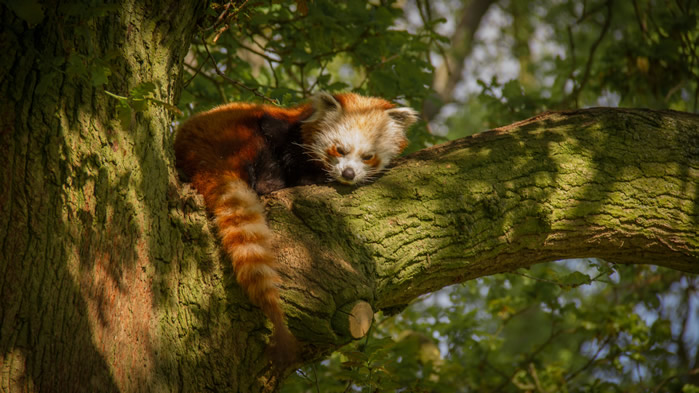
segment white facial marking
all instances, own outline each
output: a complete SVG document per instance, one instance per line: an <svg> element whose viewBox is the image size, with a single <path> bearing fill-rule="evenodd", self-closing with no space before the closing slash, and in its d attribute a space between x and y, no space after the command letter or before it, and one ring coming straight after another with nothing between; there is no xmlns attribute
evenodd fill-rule
<svg viewBox="0 0 699 393"><path fill-rule="evenodd" d="M406 141L404 130L417 120L417 114L412 108L398 108L384 109L388 103L383 100L370 97L363 97L346 93L342 99L337 99L326 93L318 93L312 100L315 111L311 117L305 121L313 132L313 139L305 146L312 159L322 163L329 176L334 180L346 184L358 184L370 180L387 166L402 150Z"/></svg>
<svg viewBox="0 0 699 393"><path fill-rule="evenodd" d="M365 163L362 157L368 152L373 152L374 148L372 141L367 140L366 133L353 127L349 122L341 122L336 129L332 133L328 133L328 147L335 146L337 150L345 154L339 157L331 157L329 164L329 172L333 179L344 184L356 184L364 181L375 172L375 169Z"/></svg>

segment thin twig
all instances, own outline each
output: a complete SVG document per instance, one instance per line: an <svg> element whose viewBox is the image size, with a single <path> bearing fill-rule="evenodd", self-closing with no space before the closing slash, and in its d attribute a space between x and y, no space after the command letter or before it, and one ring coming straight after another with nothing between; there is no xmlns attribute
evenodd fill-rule
<svg viewBox="0 0 699 393"><path fill-rule="evenodd" d="M216 27L224 21L226 15L230 9L233 5L233 1L229 2L224 6L224 10L220 14L217 19L212 26L212 29Z"/></svg>
<svg viewBox="0 0 699 393"><path fill-rule="evenodd" d="M575 46L571 26L569 25L567 29L569 40L570 49L571 63L571 70L568 79L574 82L575 80L575 73L577 66L577 62L575 52ZM576 96L575 107L578 108L579 104Z"/></svg>
<svg viewBox="0 0 699 393"><path fill-rule="evenodd" d="M396 54L384 59L379 63L370 67L367 67L365 76L361 83L359 84L357 88L361 88L368 79L370 74L375 70L380 67L389 62L399 57L399 54Z"/></svg>
<svg viewBox="0 0 699 393"><path fill-rule="evenodd" d="M608 2L600 4L599 5L589 10L590 11L583 10L583 14L576 20L576 24L578 24L582 22L590 16L596 13L610 3Z"/></svg>
<svg viewBox="0 0 699 393"><path fill-rule="evenodd" d="M568 382L573 379L579 374L588 368L594 363L601 352L607 345L611 339L611 337L607 337L607 339L601 344L596 352L590 360L587 363L577 370L565 377L565 381Z"/></svg>
<svg viewBox="0 0 699 393"><path fill-rule="evenodd" d="M202 71L198 73L200 75L214 84L214 86L217 90L218 91L222 101L227 103L227 99L223 90L218 80L217 80L213 77ZM193 69L194 68L190 65L184 62L184 66L188 68Z"/></svg>
<svg viewBox="0 0 699 393"><path fill-rule="evenodd" d="M487 357L482 360L482 364L491 369L497 374L504 378L508 378L509 376L503 371L497 368L488 361L487 358Z"/></svg>
<svg viewBox="0 0 699 393"><path fill-rule="evenodd" d="M697 88L695 89L694 102L693 112L696 113L699 106L699 77L698 75L695 79L696 84Z"/></svg>
<svg viewBox="0 0 699 393"><path fill-rule="evenodd" d="M246 50L267 60L271 62L280 63L283 61L280 59L276 59L262 52L260 52L244 44L239 41L237 41L237 45Z"/></svg>
<svg viewBox="0 0 699 393"><path fill-rule="evenodd" d="M545 342L543 343L535 350L530 354L527 357L521 364L528 364L532 362L534 358L550 344L555 338L564 333L574 333L576 329L562 329L554 332L554 327L552 324L552 332ZM518 371L517 367L511 374L509 378L500 385L493 391L494 393L502 391L502 389L510 383L512 383L514 378Z"/></svg>
<svg viewBox="0 0 699 393"><path fill-rule="evenodd" d="M315 384L317 393L320 393L319 385L318 380L316 368L316 364L314 363L313 362L312 367L314 374Z"/></svg>
<svg viewBox="0 0 699 393"><path fill-rule="evenodd" d="M193 71L192 75L183 85L183 89L186 89L188 86L193 80L200 72L205 62L201 62L201 63L198 68L195 69L195 68L187 63L184 63L184 65L191 69Z"/></svg>
<svg viewBox="0 0 699 393"><path fill-rule="evenodd" d="M501 325L505 326L506 325L511 321L518 316L523 314L530 310L535 306L533 305L529 305L527 306L522 308L511 314L501 322Z"/></svg>
<svg viewBox="0 0 699 393"><path fill-rule="evenodd" d="M553 284L558 286L562 286L562 283L555 281L541 278L514 271L516 272L511 272L511 274L519 275L523 277L531 279L536 281L548 283Z"/></svg>
<svg viewBox="0 0 699 393"><path fill-rule="evenodd" d="M328 60L323 64L321 64L321 66L318 76L314 82L309 88L309 93L312 93L314 88L317 86L320 79L323 75L323 73L328 64L330 60Z"/></svg>
<svg viewBox="0 0 699 393"><path fill-rule="evenodd" d="M647 32L647 27L642 19L642 16L639 9L637 0L633 0L633 5L637 20L643 37L646 38Z"/></svg>
<svg viewBox="0 0 699 393"><path fill-rule="evenodd" d="M222 34L230 28L230 21L238 15L245 6L249 0L245 0L231 15L227 15L229 11L233 5L232 1L226 4L224 11L219 15L217 19L211 27L207 29L214 29L218 26L225 21L225 26L221 27L212 41L216 43Z"/></svg>
<svg viewBox="0 0 699 393"><path fill-rule="evenodd" d="M274 79L275 84L275 88L279 88L279 80L277 75L276 70L271 61L267 60L269 67Z"/></svg>
<svg viewBox="0 0 699 393"><path fill-rule="evenodd" d="M256 96L261 98L264 100L276 105L277 103L276 101L270 98L259 92L256 88L252 88L247 86L241 82L233 79L227 76L219 69L217 64L215 60L211 54L205 41L204 40L203 44L209 58L213 64L215 72L227 81L235 86L243 89L248 91L252 93Z"/></svg>
<svg viewBox="0 0 699 393"><path fill-rule="evenodd" d="M697 374L699 374L699 368L695 368L695 369L690 370L685 374L681 374L670 376L661 381L656 387L653 391L655 393L662 391L660 390L665 384L674 379L685 376L689 376Z"/></svg>
<svg viewBox="0 0 699 393"><path fill-rule="evenodd" d="M575 99L576 103L580 94L589 80L589 78L596 50L608 31L611 24L612 11L611 0L606 1L607 11L607 16L599 36L592 44L585 68L582 79L578 85L574 89L569 98ZM597 10L600 7L596 7Z"/></svg>
<svg viewBox="0 0 699 393"><path fill-rule="evenodd" d="M535 386L538 392L541 393L546 393L543 389L540 382L536 369L533 363L529 363L529 371L534 381Z"/></svg>

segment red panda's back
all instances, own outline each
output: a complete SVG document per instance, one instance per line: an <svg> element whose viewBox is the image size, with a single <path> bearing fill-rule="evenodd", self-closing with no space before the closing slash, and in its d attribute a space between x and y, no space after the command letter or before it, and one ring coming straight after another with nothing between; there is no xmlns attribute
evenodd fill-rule
<svg viewBox="0 0 699 393"><path fill-rule="evenodd" d="M196 115L183 124L177 134L174 145L177 165L189 178L199 173L219 173L224 170L230 170L239 172L244 161L253 159L260 142L260 137L255 128L262 110L252 105L242 104L230 104Z"/></svg>

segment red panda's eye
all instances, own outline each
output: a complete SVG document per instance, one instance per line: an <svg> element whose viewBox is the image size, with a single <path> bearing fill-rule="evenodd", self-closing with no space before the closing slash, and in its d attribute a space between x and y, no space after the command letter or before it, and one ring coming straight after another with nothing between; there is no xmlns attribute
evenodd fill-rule
<svg viewBox="0 0 699 393"><path fill-rule="evenodd" d="M365 154L362 156L362 160L367 161L372 160L370 159L374 158L374 154Z"/></svg>
<svg viewBox="0 0 699 393"><path fill-rule="evenodd" d="M337 146L336 149L337 153L341 155L342 156L343 156L347 153L346 152L342 147Z"/></svg>

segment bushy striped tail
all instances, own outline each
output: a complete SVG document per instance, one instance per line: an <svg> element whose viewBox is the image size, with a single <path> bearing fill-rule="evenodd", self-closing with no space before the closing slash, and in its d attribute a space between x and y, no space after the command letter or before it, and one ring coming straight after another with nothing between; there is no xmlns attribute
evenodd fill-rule
<svg viewBox="0 0 699 393"><path fill-rule="evenodd" d="M222 244L233 263L237 281L247 294L252 303L260 307L273 324L273 346L270 354L275 362L287 363L292 361L296 351L296 340L286 325L277 286L281 280L275 268L276 258L271 247L272 233L266 223L263 206L256 193L243 181L231 174L215 184L207 184L212 192L204 194L215 218Z"/></svg>

